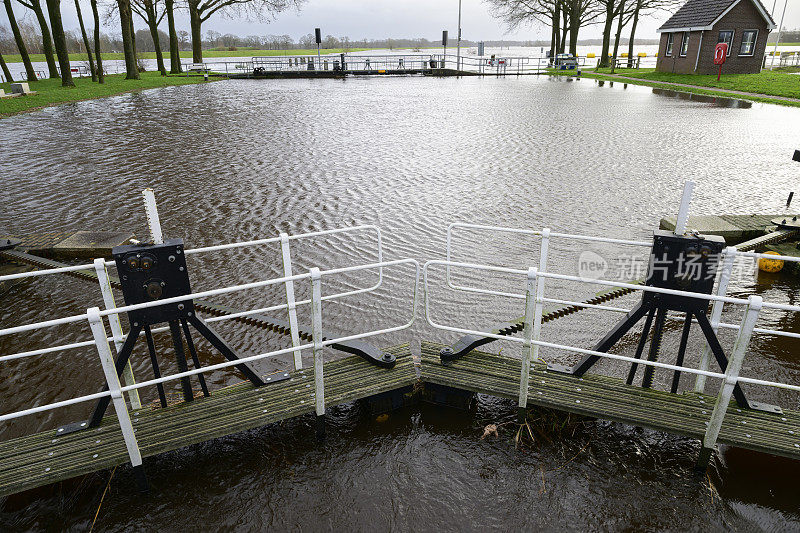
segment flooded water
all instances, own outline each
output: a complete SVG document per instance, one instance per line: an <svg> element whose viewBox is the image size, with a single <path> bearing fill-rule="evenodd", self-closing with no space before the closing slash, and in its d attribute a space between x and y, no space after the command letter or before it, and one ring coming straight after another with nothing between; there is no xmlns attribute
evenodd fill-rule
<svg viewBox="0 0 800 533"><path fill-rule="evenodd" d="M648 240L661 218L675 213L684 179L696 180L693 214L780 212L800 170L790 158L800 136L800 110L569 78L469 79L408 77L334 80L237 80L157 90L59 106L0 121L0 165L4 194L0 233L119 228L147 237L139 191L154 187L166 237L184 237L188 248L359 224L382 227L386 258L443 259L447 224L460 221ZM516 450L510 423L501 427L500 439L480 440L484 424L514 421L515 403L481 395L472 413L419 406L396 412L380 423L359 404L333 409L325 444L315 442L311 416L269 426L145 460L153 491L147 498L136 494L129 469L117 468L95 523L96 530L197 529L410 530L535 529L797 529L800 525L796 487L800 463L726 448L706 479L692 476L697 441L602 421L587 421L572 432ZM98 391L103 377L95 353L89 348L0 364L0 412L8 412ZM102 473L6 499L0 512L0 530L89 529L109 477ZM94 284L53 277L19 284L1 297L0 328L78 313L102 302ZM354 333L400 324L409 319L411 268L387 269L385 282L376 292L325 304L325 327L337 332ZM201 290L282 275L279 249L269 246L190 257L193 289ZM432 269L430 293L435 321L481 329L522 314L521 302L446 290L441 270ZM375 261L374 238L369 233L294 243L295 272ZM462 232L454 238L455 258L523 268L537 263L539 242ZM796 383L800 375L799 343L755 337L743 374ZM591 310L544 326L544 339L590 347L619 317ZM796 303L800 285L788 274L757 277L744 265L733 281L733 295L757 293L772 301ZM588 248L621 268L620 258L639 260L642 251L553 241L550 262L554 271L576 274L577 256ZM82 324L0 338L2 354L90 338ZM82 418L90 406L84 404L0 425L0 440L26 434ZM287 338L225 322L218 325L224 337L247 355L287 346ZM426 325L420 308L414 328L372 340L382 346L423 339L450 343L458 337ZM240 308L282 303L278 288L218 298ZM524 290L524 280L457 272L459 283ZM598 290L589 285L548 282L548 297L585 299ZM322 293L371 285L372 274L326 280ZM797 409L797 395L747 387L750 396ZM769 312L758 325L800 331L796 317ZM216 372L208 379L214 388L240 381L239 374ZM152 375L146 356L139 350L132 361L137 377ZM702 343L692 334L687 364L696 364ZM673 326L662 353L675 354L679 326ZM542 351L547 359L572 364L577 355ZM598 369L622 376L628 369L610 361ZM288 368L289 360L269 360L261 369ZM219 362L219 357L201 345L203 363ZM164 373L174 373L164 338ZM738 323L742 310L731 309L724 320ZM514 355L513 345L488 346ZM672 376L655 374L662 389ZM156 400L155 390L145 390L144 401ZM309 294L307 284L300 283L299 297ZM734 337L724 332L723 345L730 346Z"/></svg>

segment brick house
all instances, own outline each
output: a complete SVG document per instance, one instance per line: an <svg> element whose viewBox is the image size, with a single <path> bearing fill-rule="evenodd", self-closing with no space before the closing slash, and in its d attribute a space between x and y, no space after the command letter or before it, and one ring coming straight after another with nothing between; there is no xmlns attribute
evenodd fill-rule
<svg viewBox="0 0 800 533"><path fill-rule="evenodd" d="M775 27L775 22L759 0L688 0L672 17L657 30L661 35L656 70L663 72L707 74L715 74L718 67L713 63L714 49L719 42L728 42L728 56L722 69L723 73L758 73L761 69L768 35Z"/></svg>

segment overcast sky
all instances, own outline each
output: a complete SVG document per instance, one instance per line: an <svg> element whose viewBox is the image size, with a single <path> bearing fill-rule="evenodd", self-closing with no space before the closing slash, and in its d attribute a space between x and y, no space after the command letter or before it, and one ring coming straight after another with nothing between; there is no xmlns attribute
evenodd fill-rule
<svg viewBox="0 0 800 533"><path fill-rule="evenodd" d="M374 38L424 37L434 40L440 38L442 29L448 29L451 36L456 37L458 0L308 0L299 11L292 10L280 14L273 20L268 22L227 18L221 15L215 15L203 25L203 31L210 29L223 33L246 35L287 34L295 38L313 32L314 27L321 27L324 35L347 36L351 39ZM462 18L463 38L473 40L494 40L498 39L533 40L549 38L549 31L540 24L508 32L502 23L492 16L487 5L480 0L462 0ZM788 1L784 26L790 28L800 28L800 0L777 0L775 19L779 21L784 2ZM637 35L642 38L656 38L656 29L669 16L663 12L641 21ZM61 1L65 28L77 28L73 1ZM594 25L581 30L580 38L601 37L601 25ZM182 12L175 21L179 28L188 30L188 16ZM31 12L15 3L15 12L21 15L27 11L27 20L35 22ZM762 0L768 10L772 9L774 0ZM91 17L87 0L81 0L86 5L84 17ZM8 25L4 9L0 23ZM118 33L118 27L105 29ZM137 19L137 28L144 27Z"/></svg>

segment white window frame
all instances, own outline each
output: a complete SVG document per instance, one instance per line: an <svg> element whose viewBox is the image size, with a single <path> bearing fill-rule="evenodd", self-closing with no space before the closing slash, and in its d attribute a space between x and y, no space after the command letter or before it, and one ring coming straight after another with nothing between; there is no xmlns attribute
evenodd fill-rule
<svg viewBox="0 0 800 533"><path fill-rule="evenodd" d="M743 31L742 37L742 41L740 44L739 51L738 55L742 57L750 57L754 56L758 38L759 34L759 29L748 29ZM741 53L741 49L744 42L745 35L751 32L755 33L752 45L752 49L750 53Z"/></svg>
<svg viewBox="0 0 800 533"><path fill-rule="evenodd" d="M728 48L727 52L726 57L730 57L732 49L735 38L735 30L719 30L718 35L718 43L726 42L727 43L726 41L720 41L719 38L719 34L723 32L730 32L731 36L730 43L728 43Z"/></svg>
<svg viewBox="0 0 800 533"><path fill-rule="evenodd" d="M681 46L679 52L679 57L686 57L688 52L688 47L690 32L686 31L682 33L682 39Z"/></svg>
<svg viewBox="0 0 800 533"><path fill-rule="evenodd" d="M667 39L664 56L665 55L667 57L671 57L672 55L673 50L674 46L674 33L671 32L667 34Z"/></svg>

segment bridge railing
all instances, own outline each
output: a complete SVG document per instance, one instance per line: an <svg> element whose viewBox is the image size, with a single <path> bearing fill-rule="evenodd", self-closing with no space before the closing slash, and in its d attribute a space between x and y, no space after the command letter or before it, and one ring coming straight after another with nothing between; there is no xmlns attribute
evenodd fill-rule
<svg viewBox="0 0 800 533"><path fill-rule="evenodd" d="M486 75L526 74L543 72L549 68L553 68L550 58L529 56L523 57L509 56L481 57L465 55L459 56L448 53L418 54L345 54L343 70L351 73L383 71L392 72L410 72L433 71L437 69L447 69ZM201 70L229 74L253 74L257 69L267 72L296 72L309 70L309 64L313 66L314 71L334 71L336 63L341 63L341 54L328 54L319 57L314 55L278 56L254 57L239 61L215 61L203 63ZM586 57L577 57L575 60L579 68L586 65ZM184 71L188 73L192 70L193 63L183 63Z"/></svg>
<svg viewBox="0 0 800 533"><path fill-rule="evenodd" d="M413 326L416 309L420 267L416 260L408 258L361 265L323 270L313 267L309 272L205 291L144 303L100 310L97 306L87 309L87 313L8 328L0 329L0 336L29 332L34 330L84 322L88 321L93 339L87 343L75 343L54 348L65 349L95 344L109 390L54 402L0 415L0 422L108 397L112 399L131 463L135 467L143 463L123 394L169 381L182 379L190 376L304 350L313 351L315 391L315 411L319 417L325 413L323 351L325 346L404 330ZM239 359L202 367L123 386L120 382L109 342L116 339L107 335L104 319L111 321L122 313L195 299L204 298L305 280L309 280L311 292L312 342L244 357ZM414 267L413 286L409 321L398 325L326 340L323 334L322 304L326 299L322 294L322 281L324 277L368 270L381 270L401 265L410 265ZM37 355L41 350L4 356L1 360L17 359ZM272 307L276 309L289 309L289 302ZM210 249L224 249L225 245Z"/></svg>
<svg viewBox="0 0 800 533"><path fill-rule="evenodd" d="M541 347L665 369L694 375L699 379L715 378L723 380L708 426L703 443L704 448L712 448L715 444L735 386L742 383L785 389L800 392L800 385L773 381L739 375L753 333L798 338L800 334L755 326L762 308L800 313L800 306L765 301L755 294L746 299L725 296L733 262L736 257L766 258L798 262L800 258L740 252L731 247L726 249L719 275L720 281L714 294L704 294L601 279L592 279L547 271L548 240L555 236L569 239L648 247L651 243L582 235L555 233L546 228L540 231L492 226L456 223L448 227L447 248L447 259L428 261L423 266L426 321L437 329L522 344L524 348L521 367L519 401L520 408L527 405L529 375L532 362L540 360L539 352ZM550 279L598 285L613 289L658 293L706 300L712 303L712 326L737 330L737 336L730 354L730 360L724 372L708 371L708 347L706 347L698 368L682 364L677 365L597 351L570 345L543 341L541 337L544 302L627 314L631 309L595 304L545 296L545 279ZM435 266L444 266L447 287L459 291L499 296L525 301L522 337L497 334L464 327L437 323L432 319L428 271ZM475 230L527 235L540 238L539 266L522 269L503 266L452 261L452 230L459 227ZM457 285L452 281L451 268L479 270L521 277L527 281L525 293L492 290L487 288ZM740 325L720 322L722 306L727 303L745 307Z"/></svg>

